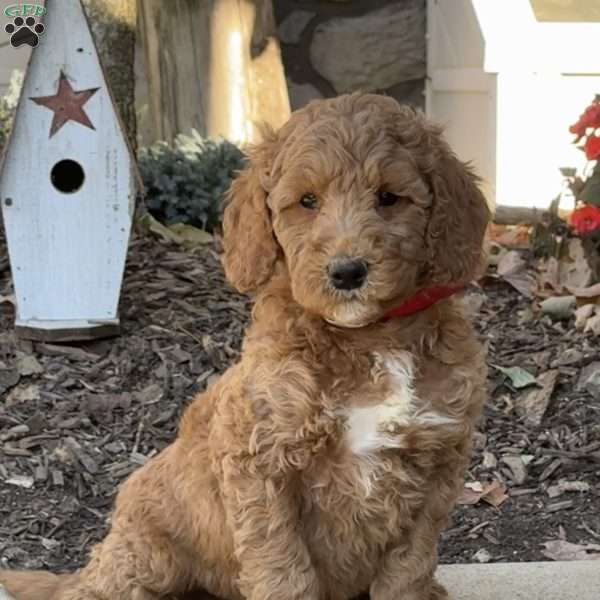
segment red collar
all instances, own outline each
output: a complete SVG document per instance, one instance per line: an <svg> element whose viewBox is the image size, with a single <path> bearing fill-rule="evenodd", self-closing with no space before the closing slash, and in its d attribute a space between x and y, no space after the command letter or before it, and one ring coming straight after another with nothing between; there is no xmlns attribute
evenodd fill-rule
<svg viewBox="0 0 600 600"><path fill-rule="evenodd" d="M447 298L464 289L464 285L456 286L438 286L421 290L398 306L391 309L385 313L381 320L386 321L396 317L402 317L411 315L422 311L430 307L439 301Z"/></svg>

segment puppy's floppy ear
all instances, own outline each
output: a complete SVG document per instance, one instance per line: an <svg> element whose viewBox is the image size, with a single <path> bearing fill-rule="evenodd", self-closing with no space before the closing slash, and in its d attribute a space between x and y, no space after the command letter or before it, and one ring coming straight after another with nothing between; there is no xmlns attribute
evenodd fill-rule
<svg viewBox="0 0 600 600"><path fill-rule="evenodd" d="M459 160L442 137L442 129L428 121L423 114L402 106L399 132L403 145L411 150L425 178L428 182L433 196L430 217L426 232L426 243L428 255L426 259L426 272L422 275L429 285L459 284L466 283L475 277L482 266L484 257L483 240L491 214L487 201L479 188L479 179L468 165Z"/></svg>
<svg viewBox="0 0 600 600"><path fill-rule="evenodd" d="M438 131L438 158L430 175L433 196L432 212L427 230L427 244L429 255L429 279L437 284L454 283L466 283L475 277L482 267L484 255L483 246L484 235L491 215L487 202L479 187L479 178L475 175L470 166L460 161L440 137Z"/></svg>
<svg viewBox="0 0 600 600"><path fill-rule="evenodd" d="M222 260L227 278L237 290L244 293L255 291L268 281L278 258L280 250L273 233L270 214L267 204L267 191L271 165L275 155L275 139L269 139L248 151L249 163L233 182L227 195L223 221L223 240L224 252Z"/></svg>

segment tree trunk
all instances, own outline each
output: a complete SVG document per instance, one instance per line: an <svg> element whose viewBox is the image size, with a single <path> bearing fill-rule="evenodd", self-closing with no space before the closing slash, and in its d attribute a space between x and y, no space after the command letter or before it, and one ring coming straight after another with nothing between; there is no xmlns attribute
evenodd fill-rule
<svg viewBox="0 0 600 600"><path fill-rule="evenodd" d="M271 0L169 0L168 8L163 0L140 0L141 32L145 55L149 97L148 101L154 139L172 140L176 134L194 128L203 136L222 137L239 144L252 143L261 140L260 126L263 122L277 128L286 121L290 112L287 90L276 33Z"/></svg>
<svg viewBox="0 0 600 600"><path fill-rule="evenodd" d="M121 118L125 127L126 133L132 146L135 151L137 145L136 132L135 89L135 76L134 72L136 27L137 13L136 0L83 0L84 5L99 54L104 69Z"/></svg>

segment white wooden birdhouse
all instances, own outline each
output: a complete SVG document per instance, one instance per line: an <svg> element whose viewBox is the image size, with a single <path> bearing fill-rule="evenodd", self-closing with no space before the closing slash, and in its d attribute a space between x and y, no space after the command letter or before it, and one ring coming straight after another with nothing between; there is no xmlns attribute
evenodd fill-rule
<svg viewBox="0 0 600 600"><path fill-rule="evenodd" d="M35 339L61 340L86 339L117 333L119 324L117 309L138 184L137 168L100 63L81 0L61 0L48 4L44 20L45 29L32 53L10 138L0 173L0 195L17 305L16 327L20 336Z"/></svg>

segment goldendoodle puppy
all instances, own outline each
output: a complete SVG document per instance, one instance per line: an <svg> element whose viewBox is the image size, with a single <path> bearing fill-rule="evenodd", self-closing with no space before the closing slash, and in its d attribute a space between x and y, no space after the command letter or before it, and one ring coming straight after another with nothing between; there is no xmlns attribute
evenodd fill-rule
<svg viewBox="0 0 600 600"><path fill-rule="evenodd" d="M224 218L224 270L238 290L256 293L252 324L246 334L241 360L186 409L176 441L124 482L117 499L109 535L93 550L90 563L77 574L55 579L47 574L2 572L0 579L19 600L152 600L202 589L229 600L347 600L368 591L372 600L442 600L447 594L434 580L438 537L460 491L469 456L471 435L484 398L486 370L483 352L454 294L478 273L489 210L470 169L456 158L435 128L422 115L383 96L355 94L312 103L294 114L286 125L249 152L249 164L232 185Z"/></svg>

